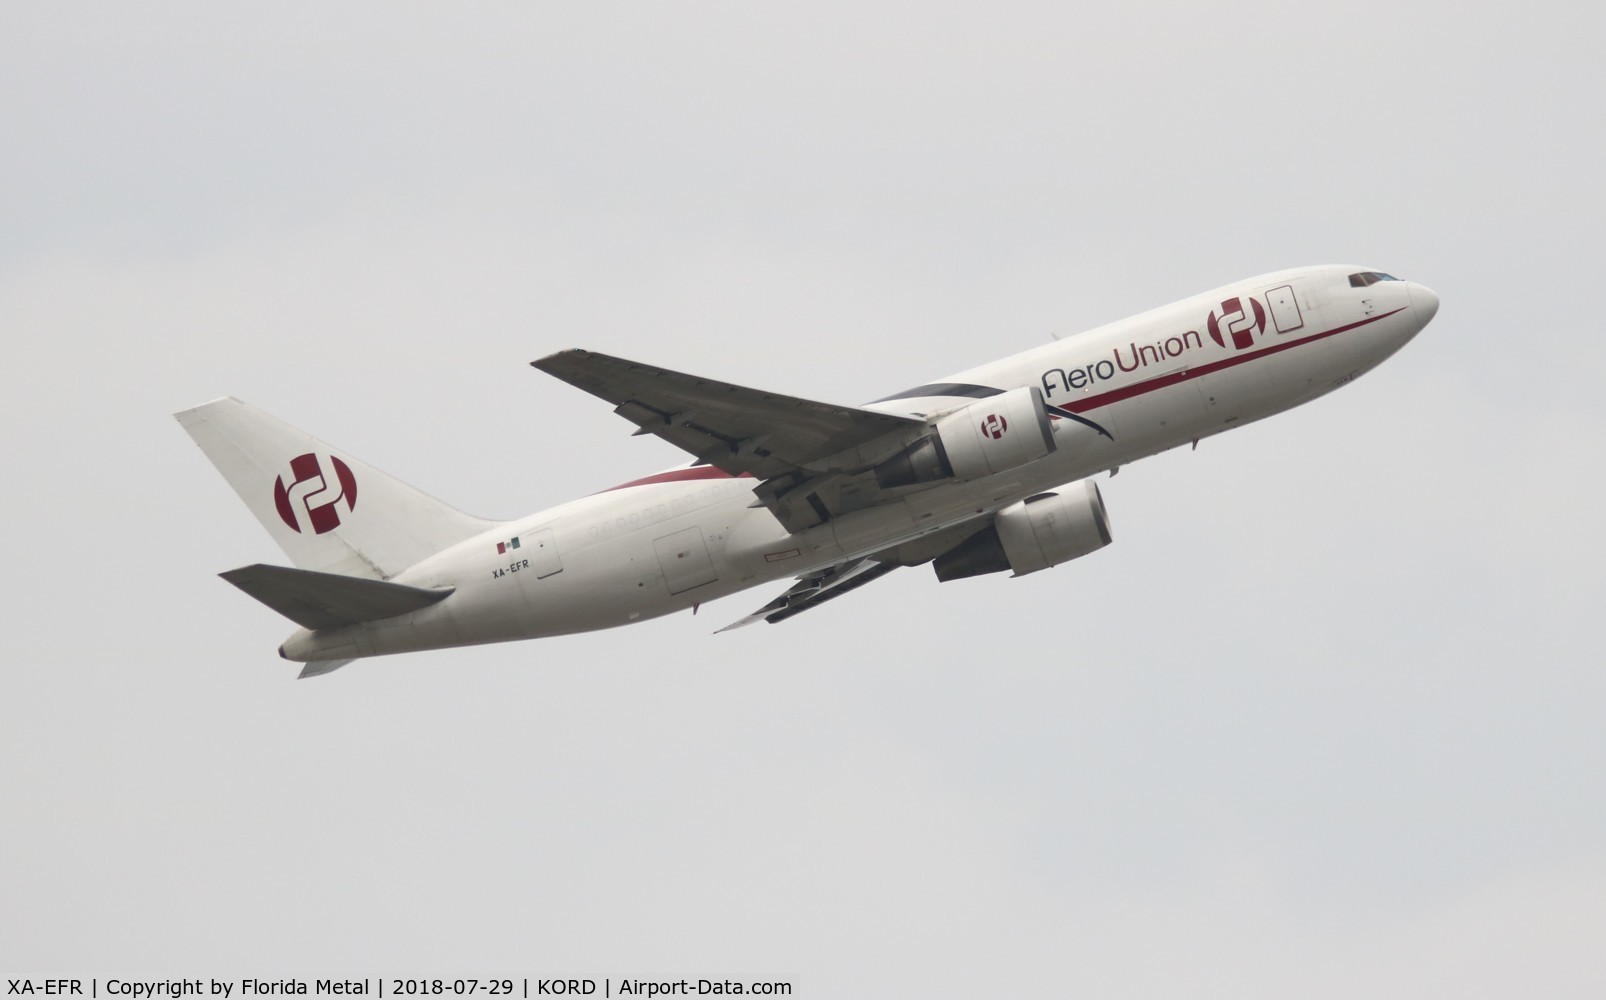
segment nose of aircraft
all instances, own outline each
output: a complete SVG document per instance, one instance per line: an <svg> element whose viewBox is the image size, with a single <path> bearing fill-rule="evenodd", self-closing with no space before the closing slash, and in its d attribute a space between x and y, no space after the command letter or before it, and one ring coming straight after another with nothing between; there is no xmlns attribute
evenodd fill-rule
<svg viewBox="0 0 1606 1000"><path fill-rule="evenodd" d="M1411 281L1409 285L1409 294L1415 315L1421 327L1425 327L1434 317L1438 310L1440 301L1438 296L1431 289Z"/></svg>

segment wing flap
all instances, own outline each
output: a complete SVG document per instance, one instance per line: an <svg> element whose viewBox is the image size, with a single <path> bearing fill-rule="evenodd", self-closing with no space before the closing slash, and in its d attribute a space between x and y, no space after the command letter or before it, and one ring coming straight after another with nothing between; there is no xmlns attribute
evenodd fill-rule
<svg viewBox="0 0 1606 1000"><path fill-rule="evenodd" d="M861 559L800 578L791 588L753 613L717 631L723 632L746 626L762 620L772 624L778 623L876 580L900 566L895 563Z"/></svg>
<svg viewBox="0 0 1606 1000"><path fill-rule="evenodd" d="M262 564L255 564L219 574L222 578L262 603L307 629L333 628L386 618L422 609L442 600L453 592L451 588L425 589L383 581Z"/></svg>

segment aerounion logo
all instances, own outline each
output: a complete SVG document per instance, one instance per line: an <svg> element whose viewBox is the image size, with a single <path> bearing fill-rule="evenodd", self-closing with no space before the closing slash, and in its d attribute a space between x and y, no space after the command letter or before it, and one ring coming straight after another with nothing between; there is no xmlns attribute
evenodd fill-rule
<svg viewBox="0 0 1606 1000"><path fill-rule="evenodd" d="M275 487L275 506L285 524L299 534L309 527L314 534L323 534L340 526L340 508L349 512L354 508L357 495L357 483L349 467L337 457L329 456L328 461L333 476L326 476L316 453L305 453L290 460L291 483L282 475L277 479Z"/></svg>
<svg viewBox="0 0 1606 1000"><path fill-rule="evenodd" d="M1227 299L1211 312L1208 321L1208 333L1218 346L1227 346L1224 336L1230 336L1234 349L1243 350L1252 346L1256 338L1264 331L1266 323L1266 312L1261 303L1251 295Z"/></svg>
<svg viewBox="0 0 1606 1000"><path fill-rule="evenodd" d="M980 426L983 434L995 440L1002 438L1008 427L1007 421L1001 414L989 414L982 422Z"/></svg>

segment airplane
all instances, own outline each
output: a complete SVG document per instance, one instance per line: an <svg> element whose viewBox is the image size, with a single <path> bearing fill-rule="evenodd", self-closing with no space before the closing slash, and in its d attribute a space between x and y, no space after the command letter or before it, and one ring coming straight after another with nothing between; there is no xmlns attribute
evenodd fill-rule
<svg viewBox="0 0 1606 1000"><path fill-rule="evenodd" d="M1362 266L1314 266L1261 275L854 407L766 392L580 349L552 353L531 365L607 402L642 435L654 435L690 453L693 461L518 519L498 522L467 515L237 399L225 397L174 415L295 566L254 564L220 574L225 580L300 626L278 649L308 677L326 674L359 658L608 629L677 612L763 584L790 579L786 591L726 628L784 621L902 568L930 563L941 583L992 573L1031 574L1087 555L1111 543L1110 521L1093 476L1289 409L1347 384L1390 357L1434 318L1440 301L1429 288Z"/></svg>

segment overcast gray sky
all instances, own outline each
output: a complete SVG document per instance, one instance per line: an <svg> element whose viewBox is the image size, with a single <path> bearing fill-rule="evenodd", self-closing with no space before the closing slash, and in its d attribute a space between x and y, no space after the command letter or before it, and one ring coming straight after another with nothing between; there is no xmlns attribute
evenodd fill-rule
<svg viewBox="0 0 1606 1000"><path fill-rule="evenodd" d="M1046 995L1149 997L1597 997L1606 992L1606 678L1596 631L1603 601L1601 336L1603 14L1595 3L1090 5L797 4L271 4L10 4L0 36L0 375L7 540L0 706L0 974L110 976L553 976L784 979L803 997ZM1315 404L1102 480L1117 544L1052 573L942 584L912 569L784 625L710 634L773 596L768 587L668 619L588 636L369 661L304 684L273 652L290 627L214 574L281 555L168 414L225 393L240 396L475 514L514 517L680 461L682 457L526 363L576 345L803 396L856 403L1251 274L1329 261L1363 263L1426 283L1444 299L1433 326L1374 374Z"/></svg>

